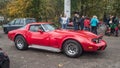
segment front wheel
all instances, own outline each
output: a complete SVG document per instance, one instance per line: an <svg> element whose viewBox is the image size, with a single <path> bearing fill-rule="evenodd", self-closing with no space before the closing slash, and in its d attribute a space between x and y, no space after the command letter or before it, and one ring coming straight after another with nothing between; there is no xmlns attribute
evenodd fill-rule
<svg viewBox="0 0 120 68"><path fill-rule="evenodd" d="M66 41L63 45L63 51L65 54L67 56L72 58L76 58L80 56L81 55L83 51L81 46L77 41L71 40Z"/></svg>
<svg viewBox="0 0 120 68"><path fill-rule="evenodd" d="M15 45L18 50L24 50L28 49L28 45L23 36L20 35L16 37L15 40Z"/></svg>

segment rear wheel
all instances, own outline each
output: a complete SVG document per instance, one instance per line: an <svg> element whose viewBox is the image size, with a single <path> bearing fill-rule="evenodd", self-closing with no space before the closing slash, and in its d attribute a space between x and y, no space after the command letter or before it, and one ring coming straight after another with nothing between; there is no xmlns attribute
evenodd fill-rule
<svg viewBox="0 0 120 68"><path fill-rule="evenodd" d="M80 56L81 55L83 51L81 46L77 41L71 40L66 41L63 45L63 51L65 54L67 56L72 58L76 58Z"/></svg>
<svg viewBox="0 0 120 68"><path fill-rule="evenodd" d="M24 50L28 49L28 45L23 36L19 35L15 38L15 45L18 50Z"/></svg>

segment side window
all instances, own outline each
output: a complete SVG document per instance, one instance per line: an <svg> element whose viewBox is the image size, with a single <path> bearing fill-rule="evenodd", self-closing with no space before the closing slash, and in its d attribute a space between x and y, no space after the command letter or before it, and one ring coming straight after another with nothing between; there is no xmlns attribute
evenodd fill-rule
<svg viewBox="0 0 120 68"><path fill-rule="evenodd" d="M39 28L40 30L44 31L43 27L40 25Z"/></svg>
<svg viewBox="0 0 120 68"><path fill-rule="evenodd" d="M16 19L13 20L9 22L10 25L14 25L16 20Z"/></svg>
<svg viewBox="0 0 120 68"><path fill-rule="evenodd" d="M24 25L24 20L22 19L21 18L20 25Z"/></svg>
<svg viewBox="0 0 120 68"><path fill-rule="evenodd" d="M19 25L21 20L20 19L16 19L15 24L15 25Z"/></svg>
<svg viewBox="0 0 120 68"><path fill-rule="evenodd" d="M30 27L30 31L35 32L39 32L37 31L41 28L38 28L42 25L31 25Z"/></svg>

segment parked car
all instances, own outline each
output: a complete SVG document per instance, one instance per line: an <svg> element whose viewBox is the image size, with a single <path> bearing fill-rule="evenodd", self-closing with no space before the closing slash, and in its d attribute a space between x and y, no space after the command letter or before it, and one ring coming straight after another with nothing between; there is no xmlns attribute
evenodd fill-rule
<svg viewBox="0 0 120 68"><path fill-rule="evenodd" d="M10 67L10 63L9 58L5 52L3 52L3 51L0 47L0 68L9 68Z"/></svg>
<svg viewBox="0 0 120 68"><path fill-rule="evenodd" d="M57 52L61 52L61 51L65 53L68 57L73 57L71 58L79 57L83 52L84 51L96 51L103 50L105 49L107 45L105 41L102 38L102 36L98 36L90 32L86 31L82 31L78 30L79 31L72 30L56 29L51 25L47 23L33 23L26 25L26 26L16 30L10 31L8 34L8 38L13 41L14 41L15 45L18 50L24 50L28 49L28 47L36 48L52 51Z"/></svg>
<svg viewBox="0 0 120 68"><path fill-rule="evenodd" d="M11 21L7 24L3 25L3 29L4 33L7 33L12 30L17 29L21 27L27 25L25 24L36 22L35 18L17 18Z"/></svg>

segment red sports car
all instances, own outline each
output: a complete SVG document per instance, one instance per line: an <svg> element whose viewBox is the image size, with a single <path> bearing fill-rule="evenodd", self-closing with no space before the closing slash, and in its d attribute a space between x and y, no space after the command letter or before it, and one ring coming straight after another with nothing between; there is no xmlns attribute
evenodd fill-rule
<svg viewBox="0 0 120 68"><path fill-rule="evenodd" d="M42 49L56 52L61 52L61 51L65 53L68 57L73 57L71 58L79 57L83 52L84 51L94 51L103 50L105 49L107 45L105 41L102 38L102 36L98 36L90 32L86 31L79 31L81 30L76 31L72 30L56 29L50 24L48 23L33 23L29 24L19 29L14 30L9 32L8 34L8 38L16 43L15 44L15 45L18 50L25 50L29 48L29 47Z"/></svg>

